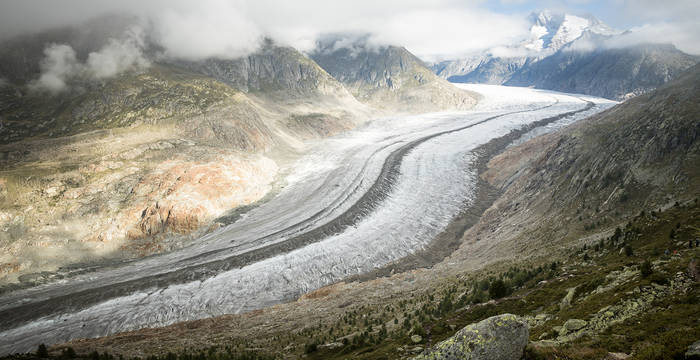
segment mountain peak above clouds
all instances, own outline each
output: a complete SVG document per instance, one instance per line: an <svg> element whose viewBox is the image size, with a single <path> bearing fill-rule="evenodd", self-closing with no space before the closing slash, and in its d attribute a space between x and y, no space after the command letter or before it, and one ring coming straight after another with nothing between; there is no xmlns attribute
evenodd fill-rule
<svg viewBox="0 0 700 360"><path fill-rule="evenodd" d="M530 32L530 37L522 43L523 47L531 51L553 53L577 39L586 31L602 35L612 35L620 33L603 22L591 15L586 15L580 16L564 13L553 12L548 10L531 13L528 18L531 23Z"/></svg>
<svg viewBox="0 0 700 360"><path fill-rule="evenodd" d="M530 32L521 42L490 49L464 58L444 61L433 65L433 71L438 75L452 82L502 84L516 86L532 86L545 89L594 95L619 100L623 100L649 91L676 77L686 69L698 62L698 57L686 54L669 44L631 42L624 38L632 32L618 31L591 15L575 15L545 10L529 14Z"/></svg>

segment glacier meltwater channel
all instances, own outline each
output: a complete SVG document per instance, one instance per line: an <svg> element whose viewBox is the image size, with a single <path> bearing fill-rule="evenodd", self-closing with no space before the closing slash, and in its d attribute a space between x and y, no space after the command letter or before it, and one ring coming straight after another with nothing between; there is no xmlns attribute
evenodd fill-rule
<svg viewBox="0 0 700 360"><path fill-rule="evenodd" d="M350 132L320 141L294 165L284 181L286 185L275 197L247 212L235 222L203 237L186 248L81 275L62 281L0 295L0 354L32 350L40 343L60 343L76 338L102 336L126 330L167 325L175 322L248 311L294 299L304 293L352 276L368 272L421 250L443 231L458 213L472 204L476 184L475 149L491 140L538 121L564 114L570 114L525 133L517 142L561 127L611 107L615 102L597 98L530 89L483 85L459 85L484 95L479 105L471 111L376 119Z"/></svg>

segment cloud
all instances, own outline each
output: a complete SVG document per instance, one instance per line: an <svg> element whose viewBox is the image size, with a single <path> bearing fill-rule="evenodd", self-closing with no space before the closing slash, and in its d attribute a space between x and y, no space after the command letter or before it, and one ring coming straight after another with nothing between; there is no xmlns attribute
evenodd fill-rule
<svg viewBox="0 0 700 360"><path fill-rule="evenodd" d="M621 7L620 15L626 19L637 24L630 29L630 33L624 35L616 45L621 46L639 43L671 43L684 52L695 54L700 54L700 21L696 20L700 17L700 1L694 0L676 0L668 1L646 0L617 0Z"/></svg>
<svg viewBox="0 0 700 360"><path fill-rule="evenodd" d="M204 0L196 2L181 0L156 0L148 1L124 0L117 2L78 0L24 0L20 2L0 2L0 33L10 35L22 31L37 30L59 25L80 23L84 19L111 12L119 12L137 15L147 23L149 40L161 47L165 56L194 60L210 57L230 58L245 55L256 50L264 37L270 37L279 43L292 46L303 51L311 50L320 34L349 32L374 34L370 41L394 45L402 45L420 56L429 58L448 57L498 45L504 45L514 38L528 35L523 15L502 15L483 8L482 0L382 0L329 1L323 0L288 1L280 0Z"/></svg>
<svg viewBox="0 0 700 360"><path fill-rule="evenodd" d="M68 78L76 74L80 70L75 51L69 45L61 44L50 44L44 50L45 57L42 61L40 66L42 71L40 77L29 85L31 90L46 90L52 93L58 93L66 88L66 83Z"/></svg>
<svg viewBox="0 0 700 360"><path fill-rule="evenodd" d="M540 55L536 51L532 51L524 47L502 46L497 46L488 50L488 53L495 57L510 58L515 57L519 57L536 56Z"/></svg>
<svg viewBox="0 0 700 360"><path fill-rule="evenodd" d="M29 84L30 91L46 91L55 94L67 89L70 78L78 76L100 79L112 77L130 69L141 69L149 66L150 64L141 51L143 44L142 31L136 27L128 29L123 39L109 39L108 43L98 51L89 54L84 64L79 61L75 50L68 44L49 44L44 50L44 58L40 63L41 72L40 77Z"/></svg>
<svg viewBox="0 0 700 360"><path fill-rule="evenodd" d="M516 43L528 34L528 25L524 18L519 16L505 16L477 9L455 9L447 8L439 10L420 10L396 15L369 25L375 35L374 40L380 43L398 44L404 46L421 57L433 61L456 56L460 56L491 47L501 45ZM426 32L426 28L415 24L429 24L430 30Z"/></svg>
<svg viewBox="0 0 700 360"><path fill-rule="evenodd" d="M694 54L700 54L700 43L696 35L700 33L700 26L691 24L655 23L632 28L627 32L619 36L606 41L605 46L610 47L627 47L647 43L651 43L672 44L684 52ZM690 28L698 28L696 29L688 29Z"/></svg>
<svg viewBox="0 0 700 360"><path fill-rule="evenodd" d="M150 63L144 56L141 50L144 45L142 30L137 27L133 27L128 30L124 39L118 40L113 38L108 41L108 44L98 51L90 53L87 59L86 66L88 72L97 78L101 79L115 76L129 69L134 68L140 69L148 67Z"/></svg>
<svg viewBox="0 0 700 360"><path fill-rule="evenodd" d="M423 59L434 60L459 57L481 50L511 51L505 48L530 36L525 14L536 8L555 6L559 3L566 7L580 9L596 6L611 13L620 13L634 20L639 34L648 34L652 40L669 40L685 51L700 52L700 40L691 36L700 33L699 23L695 20L700 14L700 2L693 0L662 2L655 0L617 0L605 3L586 0L502 0L494 3L481 0L368 0L342 1L312 0L287 1L283 0L203 0L195 2L187 0L122 0L118 2L87 0L25 0L0 2L0 37L67 24L78 24L86 19L107 13L123 13L136 15L142 20L148 41L158 47L164 56L192 60L197 60L209 57L232 58L243 56L255 51L266 36L281 44L291 46L303 51L311 51L320 35L332 33L370 33L369 44L402 45ZM100 61L103 69L109 69L108 62ZM118 71L121 61L110 67ZM662 30L652 30L658 24Z"/></svg>
<svg viewBox="0 0 700 360"><path fill-rule="evenodd" d="M207 0L202 5L199 1L196 5L175 1L163 7L162 11L148 15L154 30L154 41L164 48L167 56L190 60L197 60L210 57L233 58L249 54L257 49L263 36L263 31L259 24L253 21L247 13L245 7L239 1Z"/></svg>

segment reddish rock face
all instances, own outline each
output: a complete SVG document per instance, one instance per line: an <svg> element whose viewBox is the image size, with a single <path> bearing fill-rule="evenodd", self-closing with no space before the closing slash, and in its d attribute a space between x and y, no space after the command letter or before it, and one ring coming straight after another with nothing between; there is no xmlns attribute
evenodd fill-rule
<svg viewBox="0 0 700 360"><path fill-rule="evenodd" d="M258 200L268 192L277 169L275 164L270 160L243 161L232 157L223 157L219 160L200 164L178 161L167 161L151 174L143 179L133 190L133 194L142 199L121 214L119 229L128 229L123 235L132 240L169 232L182 234L186 234L196 230L205 225L212 219L235 207L248 204Z"/></svg>

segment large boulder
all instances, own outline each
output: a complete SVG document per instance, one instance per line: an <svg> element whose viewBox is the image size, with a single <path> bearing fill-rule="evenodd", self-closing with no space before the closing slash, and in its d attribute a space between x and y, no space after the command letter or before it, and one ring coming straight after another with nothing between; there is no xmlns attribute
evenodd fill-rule
<svg viewBox="0 0 700 360"><path fill-rule="evenodd" d="M587 325L587 322L583 320L577 319L569 319L564 323L563 327L566 331L568 333L577 331L583 328Z"/></svg>
<svg viewBox="0 0 700 360"><path fill-rule="evenodd" d="M700 359L700 340L690 345L686 353L685 354L686 359L691 360Z"/></svg>
<svg viewBox="0 0 700 360"><path fill-rule="evenodd" d="M465 359L473 360L488 359L517 360L521 358L529 338L529 329L527 321L515 315L509 314L502 314L465 327L457 332L454 336L438 344L424 353L413 359L420 360L424 359L439 360Z"/></svg>

